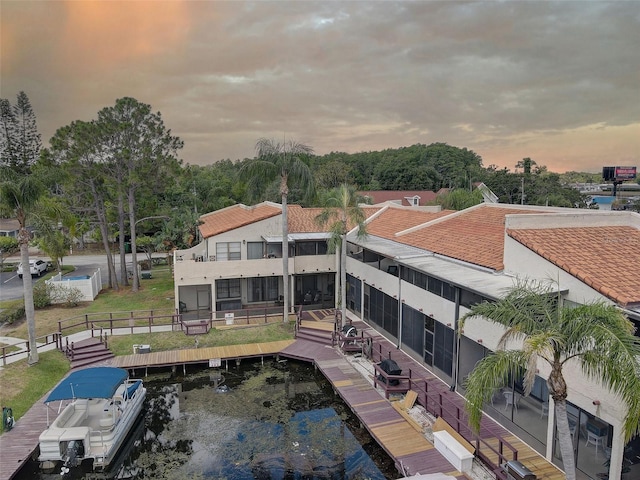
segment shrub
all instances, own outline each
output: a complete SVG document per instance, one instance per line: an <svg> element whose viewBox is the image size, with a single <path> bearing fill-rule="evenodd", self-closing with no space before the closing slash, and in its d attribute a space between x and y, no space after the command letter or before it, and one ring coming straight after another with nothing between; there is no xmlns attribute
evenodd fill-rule
<svg viewBox="0 0 640 480"><path fill-rule="evenodd" d="M25 316L25 309L24 304L19 304L21 305L11 306L6 308L0 311L0 324L12 324L17 321L21 319Z"/></svg>
<svg viewBox="0 0 640 480"><path fill-rule="evenodd" d="M36 283L33 287L33 294L34 308L39 309L46 308L52 304L51 292L52 288L48 283L40 281Z"/></svg>
<svg viewBox="0 0 640 480"><path fill-rule="evenodd" d="M73 287L69 287L58 285L51 285L49 290L50 294L51 302L57 304L64 304L68 307L74 307L78 306L82 299L83 295L80 289Z"/></svg>

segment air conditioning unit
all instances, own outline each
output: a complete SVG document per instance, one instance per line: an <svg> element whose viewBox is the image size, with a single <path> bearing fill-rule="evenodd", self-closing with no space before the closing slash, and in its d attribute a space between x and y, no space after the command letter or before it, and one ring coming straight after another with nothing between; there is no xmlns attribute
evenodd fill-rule
<svg viewBox="0 0 640 480"><path fill-rule="evenodd" d="M151 351L151 347L150 345L142 344L134 344L133 347L133 353L135 354L139 354L150 353Z"/></svg>
<svg viewBox="0 0 640 480"><path fill-rule="evenodd" d="M520 462L518 461L508 461L505 465L505 471L507 476L507 480L535 480L537 479L536 475Z"/></svg>

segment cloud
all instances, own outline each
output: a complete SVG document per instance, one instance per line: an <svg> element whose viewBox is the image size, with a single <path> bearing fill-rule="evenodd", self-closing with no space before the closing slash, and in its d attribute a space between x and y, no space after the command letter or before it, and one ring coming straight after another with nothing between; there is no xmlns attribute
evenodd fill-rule
<svg viewBox="0 0 640 480"><path fill-rule="evenodd" d="M288 137L311 144L318 153L369 151L421 143L443 142L475 150L486 163L512 167L521 158L530 157L553 170L576 169L596 169L611 163L638 163L640 125L639 88L640 54L630 45L640 45L640 15L634 2L339 2L97 1L75 2L2 2L2 98L12 98L23 89L33 102L44 139L73 120L93 118L100 109L113 104L118 97L131 96L161 112L168 127L186 142L182 155L186 162L204 164L226 158L236 159L253 156L255 141L261 137Z"/></svg>

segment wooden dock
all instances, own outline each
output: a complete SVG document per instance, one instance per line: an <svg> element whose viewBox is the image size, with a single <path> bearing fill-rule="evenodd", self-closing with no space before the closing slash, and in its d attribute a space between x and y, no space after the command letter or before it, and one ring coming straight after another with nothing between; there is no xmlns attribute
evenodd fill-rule
<svg viewBox="0 0 640 480"><path fill-rule="evenodd" d="M454 469L450 464L421 433L394 408L391 402L384 398L384 393L375 389L369 379L364 377L336 348L305 340L298 340L281 351L280 356L309 361L313 361L331 383L335 391L348 405L376 441L394 461L399 471L408 474L445 473L461 480L469 480L466 475Z"/></svg>
<svg viewBox="0 0 640 480"><path fill-rule="evenodd" d="M461 480L469 480L465 474L454 470L450 463L439 453L415 424L388 400L384 398L384 393L374 387L371 381L356 369L338 349L329 345L302 339L263 343L201 348L127 355L111 359L110 365L133 370L204 363L208 365L211 360L229 361L251 358L278 356L312 362L320 369L333 386L335 391L348 405L377 442L395 462L399 472L405 475L443 473ZM10 480L36 451L39 435L46 427L46 407L41 399L17 423L13 430L0 436L0 480ZM538 480L562 480L566 477L559 469L500 425L484 415L480 434L487 443L498 445L498 438L507 439L517 452L517 459L535 473ZM418 380L428 382L429 388L438 391L446 401L457 408L463 408L464 399L426 369L421 364L399 350L394 345L365 324L359 322L357 327L372 336L382 349L388 348L403 371L421 372ZM304 326L325 331L333 330L333 324L313 318L304 322Z"/></svg>
<svg viewBox="0 0 640 480"><path fill-rule="evenodd" d="M281 341L214 347L199 348L134 354L116 357L111 362L111 366L132 370L144 368L154 368L194 364L208 364L210 360L228 361L247 358L271 357L276 355L296 340L283 340Z"/></svg>
<svg viewBox="0 0 640 480"><path fill-rule="evenodd" d="M448 407L446 411L437 412L442 419L452 425L461 420L451 412L464 412L465 399L459 393L450 391L449 385L444 382L434 375L419 362L408 355L374 329L362 322L353 322L358 330L374 338L374 343L385 359L388 354L392 356L404 373L411 371L413 376L412 380L416 383L426 383L430 391L435 392ZM485 414L482 419L479 437L488 445L499 451L499 439L509 445L518 457L513 458L512 450L507 449L502 450L507 455L512 455L508 460L518 460L536 475L537 480L566 480L564 472L500 424ZM478 446L466 424L462 432L462 437L476 448L476 455L483 455L496 465L500 464L497 454L482 444ZM504 475L504 472L493 472L498 475ZM414 472L426 473L420 469Z"/></svg>

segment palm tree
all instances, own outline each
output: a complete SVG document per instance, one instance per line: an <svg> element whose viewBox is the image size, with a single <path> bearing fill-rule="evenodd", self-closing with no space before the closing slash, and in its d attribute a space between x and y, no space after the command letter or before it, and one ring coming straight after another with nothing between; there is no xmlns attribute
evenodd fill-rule
<svg viewBox="0 0 640 480"><path fill-rule="evenodd" d="M616 306L596 302L574 307L564 306L549 284L524 280L516 284L503 299L493 303L484 302L476 305L461 319L460 329L470 317L481 316L507 329L499 341L497 351L478 362L466 381L466 408L469 414L469 423L477 432L480 424L483 404L489 400L495 390L502 387L518 372L524 372L524 395L530 394L539 361L546 362L551 370L547 380L549 394L553 398L560 448L567 480L576 480L574 453L566 409L567 387L562 369L568 364L579 365L585 377L600 383L618 395L627 408L624 424L625 442L640 433L640 338L634 336L634 326ZM521 349L506 349L510 341L521 342Z"/></svg>
<svg viewBox="0 0 640 480"><path fill-rule="evenodd" d="M366 216L359 203L364 203L364 198L358 195L355 187L347 184L342 184L329 192L327 196L321 200L325 208L316 218L317 223L324 225L330 222L330 231L331 235L328 242L328 253L335 253L340 246L340 273L339 278L340 286L338 302L341 314L343 325L346 317L346 257L347 247L346 236L351 225L357 225L357 238L365 238L367 234L365 222Z"/></svg>
<svg viewBox="0 0 640 480"><path fill-rule="evenodd" d="M288 217L287 200L289 193L290 184L294 184L306 196L313 195L314 187L312 172L302 158L313 153L312 147L290 140L282 143L264 138L257 140L256 147L257 157L247 162L240 170L240 177L248 181L249 190L254 192L263 188L265 184L279 179L279 189L282 205L282 247L283 269L283 322L289 322L289 280L288 257Z"/></svg>
<svg viewBox="0 0 640 480"><path fill-rule="evenodd" d="M0 183L0 211L17 219L19 224L18 238L21 262L23 267L23 285L25 313L28 331L29 349L28 364L36 364L39 360L36 342L35 327L35 314L32 279L29 267L29 242L32 236L27 228L30 215L36 210L46 190L43 183L38 180L34 175L18 175L8 169L2 169L2 179Z"/></svg>

